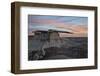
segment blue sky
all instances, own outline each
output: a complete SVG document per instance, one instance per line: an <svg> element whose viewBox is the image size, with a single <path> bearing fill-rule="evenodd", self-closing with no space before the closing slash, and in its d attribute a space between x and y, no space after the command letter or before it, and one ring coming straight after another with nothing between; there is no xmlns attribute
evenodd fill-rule
<svg viewBox="0 0 100 76"><path fill-rule="evenodd" d="M53 28L59 29L57 28L61 29L72 30L75 34L72 36L87 36L87 32L88 28L87 25L88 27L88 17L81 17L77 16L79 17L75 16L58 16L44 15L29 15L28 18L28 30L29 34L32 34L32 31L39 30L47 30L51 28L55 29Z"/></svg>
<svg viewBox="0 0 100 76"><path fill-rule="evenodd" d="M84 17L70 16L57 16L43 15L32 15L34 16L30 15L29 16L29 22L31 18L31 20L34 19L45 19L56 20L60 22L73 24L76 25L88 25L88 17Z"/></svg>

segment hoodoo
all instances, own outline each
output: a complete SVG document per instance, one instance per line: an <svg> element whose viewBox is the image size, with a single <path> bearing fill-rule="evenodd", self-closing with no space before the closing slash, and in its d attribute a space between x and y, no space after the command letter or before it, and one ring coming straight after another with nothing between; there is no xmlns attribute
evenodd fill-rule
<svg viewBox="0 0 100 76"><path fill-rule="evenodd" d="M30 51L33 52L35 51L33 50L37 51L33 57L35 60L36 58L36 60L44 57L46 52L45 49L48 48L53 47L60 48L64 43L64 41L60 38L59 33L67 33L72 34L72 31L66 30L68 29L56 28L58 27L54 28L54 27L51 29L47 28L49 29L43 30L43 27L41 31L41 26L40 29L39 29L35 31L34 30L34 35L32 39L32 43L31 41L28 48L29 48L29 53Z"/></svg>

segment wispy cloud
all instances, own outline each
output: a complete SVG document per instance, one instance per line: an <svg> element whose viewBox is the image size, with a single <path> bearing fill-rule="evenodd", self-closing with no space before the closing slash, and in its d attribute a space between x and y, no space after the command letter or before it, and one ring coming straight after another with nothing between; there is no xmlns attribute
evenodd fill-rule
<svg viewBox="0 0 100 76"><path fill-rule="evenodd" d="M36 15L29 15L28 18L29 32L29 34L33 34L32 33L31 31L36 29L35 28L37 29L36 25L37 26L41 26L41 29L44 29L57 27L67 29L73 30L74 34L73 35L69 35L65 33L61 34L63 33L60 33L60 36L87 36L87 32L88 28L87 29L88 22L88 18L86 17L79 17L65 16L46 16L38 15L40 16ZM34 27L34 29L31 28Z"/></svg>

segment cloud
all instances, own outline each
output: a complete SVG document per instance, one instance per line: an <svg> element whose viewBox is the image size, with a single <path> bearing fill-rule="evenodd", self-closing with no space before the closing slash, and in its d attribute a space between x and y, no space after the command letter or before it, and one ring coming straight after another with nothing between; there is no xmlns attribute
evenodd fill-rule
<svg viewBox="0 0 100 76"><path fill-rule="evenodd" d="M84 24L83 25L78 25L78 24L71 24L71 23L67 23L67 22L62 21L62 19L61 19L61 22L60 19L55 18L53 19L53 18L45 18L43 19L38 17L38 18L31 18L28 23L29 24L29 27L31 27L31 28L29 28L29 35L32 35L32 27L35 27L40 25L41 26L41 29L44 29L42 27L45 27L46 30L48 26L48 28L52 28L52 26L58 27L58 28L62 28L63 29L63 28L67 30L67 29L72 30L75 33L71 35L71 34L67 34L67 33L60 33L60 35L61 37L68 37L69 36L69 37L86 37L87 36L87 31L88 31L87 25L84 25ZM35 30L34 28L33 30ZM66 19L66 18L65 19ZM82 21L81 21L82 22ZM46 27L45 26L46 26ZM51 26L51 27L50 27Z"/></svg>

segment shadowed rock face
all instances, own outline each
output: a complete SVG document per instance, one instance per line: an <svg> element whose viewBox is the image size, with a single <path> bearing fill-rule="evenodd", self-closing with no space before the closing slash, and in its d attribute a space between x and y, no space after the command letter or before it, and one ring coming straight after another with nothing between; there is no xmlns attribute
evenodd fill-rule
<svg viewBox="0 0 100 76"><path fill-rule="evenodd" d="M51 47L61 47L64 43L64 41L59 37L59 33L57 32L36 32L34 36L30 38L29 36L29 40L30 42L28 44L28 50L31 50L29 51L34 50L39 50Z"/></svg>
<svg viewBox="0 0 100 76"><path fill-rule="evenodd" d="M60 48L62 46L63 42L63 40L61 40L60 36L59 38L59 33L57 32L51 32L49 35L49 40L48 40L44 43L43 48L56 47Z"/></svg>
<svg viewBox="0 0 100 76"><path fill-rule="evenodd" d="M28 47L28 51L32 53L28 53L32 56L29 56L29 59L33 60L31 59L35 60L36 59L37 60L43 58L45 56L46 50L43 49L54 47L61 48L61 47L63 43L64 42L60 39L59 34L58 32L51 31L49 32L36 32L34 37L32 39L31 37L31 42L27 43L29 44ZM35 53L35 51L36 51L36 52ZM40 54L40 52L41 52L41 53Z"/></svg>
<svg viewBox="0 0 100 76"><path fill-rule="evenodd" d="M40 50L33 50L28 52L29 54L29 55L28 58L29 56L28 60L46 60L61 59L72 59L83 58L87 58L88 56L88 51L87 47L88 49L87 41L87 37L78 37L80 38L76 37L77 38L73 37L68 37L66 38L61 38L61 40L63 40L65 42L64 45L63 45L60 47L52 47L46 48L44 49L45 53L45 55L41 55L44 53ZM37 56L38 53L39 56ZM38 42L34 43L35 44Z"/></svg>

